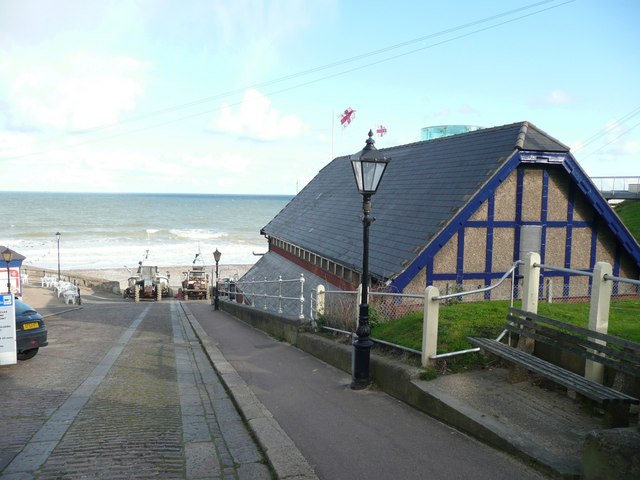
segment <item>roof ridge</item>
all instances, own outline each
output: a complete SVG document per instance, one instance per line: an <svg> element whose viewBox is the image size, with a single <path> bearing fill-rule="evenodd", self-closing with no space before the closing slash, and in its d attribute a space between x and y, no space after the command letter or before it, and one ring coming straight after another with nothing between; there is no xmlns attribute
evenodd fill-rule
<svg viewBox="0 0 640 480"><path fill-rule="evenodd" d="M387 150L407 147L427 142L432 143L451 141L452 138L459 138L464 136L479 135L484 135L493 131L504 129L520 124L529 124L529 122L523 121L508 124L490 127L484 127L477 130L466 132L425 140L419 140L414 142L388 147L380 148L377 150ZM341 156L336 158L343 157Z"/></svg>
<svg viewBox="0 0 640 480"><path fill-rule="evenodd" d="M516 141L515 148L519 150L523 149L526 136L528 128L528 122L524 121L522 125L518 134Z"/></svg>

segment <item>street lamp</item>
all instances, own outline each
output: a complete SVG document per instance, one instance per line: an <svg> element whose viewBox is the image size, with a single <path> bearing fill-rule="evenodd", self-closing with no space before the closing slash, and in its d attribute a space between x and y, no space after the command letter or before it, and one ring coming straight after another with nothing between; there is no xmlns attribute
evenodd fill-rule
<svg viewBox="0 0 640 480"><path fill-rule="evenodd" d="M215 291L214 304L214 310L219 310L219 294L218 290L219 286L218 269L219 262L221 257L221 253L216 247L216 249L213 254L215 261L216 267L215 271L216 281Z"/></svg>
<svg viewBox="0 0 640 480"><path fill-rule="evenodd" d="M55 233L57 240L57 263L58 277L58 281L60 281L60 236L61 236L60 232Z"/></svg>
<svg viewBox="0 0 640 480"><path fill-rule="evenodd" d="M361 302L359 308L358 326L356 331L357 339L353 342L354 352L351 389L365 389L370 383L370 351L373 343L370 339L369 311L368 300L368 290L369 274L368 270L369 244L369 229L372 219L370 215L371 207L371 196L375 194L390 159L386 157L374 147L373 132L370 129L365 147L359 152L350 156L353 171L358 190L363 198L363 246L361 287Z"/></svg>
<svg viewBox="0 0 640 480"><path fill-rule="evenodd" d="M12 260L13 256L13 252L8 248L6 248L2 253L3 260L6 262L7 274L7 289L8 293L11 293L10 269L10 263Z"/></svg>

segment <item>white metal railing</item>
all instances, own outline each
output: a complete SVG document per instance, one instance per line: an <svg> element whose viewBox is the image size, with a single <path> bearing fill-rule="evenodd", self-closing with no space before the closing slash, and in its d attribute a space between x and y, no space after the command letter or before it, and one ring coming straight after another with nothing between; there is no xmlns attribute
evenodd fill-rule
<svg viewBox="0 0 640 480"><path fill-rule="evenodd" d="M326 303L325 295L352 295L351 303L353 303L351 308L347 307L348 314L357 322L358 299L360 296L361 286L357 291L325 290L323 285L319 285L317 292L312 292L310 316L313 328L317 328L318 315L323 314ZM490 291L500 286L507 278L511 277L513 287L515 280L515 269L524 262L516 261L503 275L496 283L487 287L437 296L430 299L437 302ZM420 304L413 305L424 311L428 298L426 292L422 294L408 294L370 291L368 297L391 297L401 299L418 299ZM416 354L424 356L424 348L425 342L423 337L423 352L402 345L394 344L372 337L372 341ZM479 351L479 347L460 351L443 353L438 355L432 355L429 359L433 360ZM344 328L337 328L322 325L322 329L333 331L349 335L354 335L353 330L349 331ZM513 306L514 288L510 288L510 305ZM373 304L369 308L377 308L380 304ZM437 343L437 330L434 338Z"/></svg>
<svg viewBox="0 0 640 480"><path fill-rule="evenodd" d="M640 176L604 176L602 177L591 177L591 179L600 191L625 191L633 193L639 193L640 189Z"/></svg>
<svg viewBox="0 0 640 480"><path fill-rule="evenodd" d="M498 281L497 283L486 287L467 291L458 292L450 294L440 295L432 298L432 300L437 301L455 298L459 298L463 296L487 292L496 288L502 284L508 277L512 277L512 285L515 280L515 269L525 262L518 260L508 269ZM510 305L513 306L513 301L514 297L513 293L513 289L511 289L510 301Z"/></svg>
<svg viewBox="0 0 640 480"><path fill-rule="evenodd" d="M522 311L537 313L538 307L540 280L540 273L542 269L553 270L571 274L591 277L589 318L587 327L595 332L606 334L608 330L608 322L614 281L635 285L635 294L637 295L640 280L612 276L612 268L610 264L605 262L597 262L593 271L576 270L540 264L540 255L531 251L526 256L524 263L523 274ZM439 356L436 355L439 301L435 301L439 296L436 287L427 287L427 296L429 300L425 307L425 312L423 332L423 349L422 362L424 367ZM602 364L588 360L585 366L585 377L596 382L602 383L604 368Z"/></svg>
<svg viewBox="0 0 640 480"><path fill-rule="evenodd" d="M238 298L242 298L242 303L249 301L251 306L256 307L256 303L260 300L262 300L264 310L268 310L270 305L269 299L274 300L276 306L275 311L280 314L284 313L283 304L286 302L296 302L299 306L299 312L298 317L301 321L305 318L304 313L304 285L305 279L302 273L299 278L293 279L283 279L281 275L275 280L270 280L265 277L265 280L241 281L233 282L234 288L233 292L231 292L229 281L223 283L228 286L226 293L230 293L229 300L238 302ZM296 296L289 296L283 293L283 285L294 283L299 284L299 296L296 289Z"/></svg>
<svg viewBox="0 0 640 480"><path fill-rule="evenodd" d="M613 200L636 199L640 198L640 176L622 176L618 177L592 177L591 179L594 183L602 195L608 200Z"/></svg>
<svg viewBox="0 0 640 480"><path fill-rule="evenodd" d="M640 280L613 276L611 266L604 262L598 262L593 271L572 269L541 264L539 254L529 253L525 260L518 260L508 269L496 283L487 287L441 295L437 287L431 286L426 288L424 294L405 294L369 291L370 307L376 307L375 297L391 297L417 299L421 301L424 314L422 348L421 352L403 346L393 345L394 347L420 354L425 367L439 359L478 351L478 348L437 354L439 306L442 302L453 299L460 299L465 296L488 292L497 288L510 277L512 285L510 297L510 306L513 306L516 281L515 274L517 268L522 265L522 309L526 311L537 312L537 304L540 296L540 270L550 270L573 275L592 277L588 294L591 300L589 328L606 333L613 282L620 282L635 286L628 294L639 295ZM319 315L323 315L329 303L328 296L348 295L348 301L344 306L344 316L351 319L348 327L337 328L326 326L321 328L352 335L357 321L357 305L360 291L325 290L321 284L316 292L312 292L310 315L312 323L315 327ZM505 335L506 329L497 337L498 341ZM372 337L372 340L381 343L385 343ZM606 321L603 313L602 309L606 310Z"/></svg>

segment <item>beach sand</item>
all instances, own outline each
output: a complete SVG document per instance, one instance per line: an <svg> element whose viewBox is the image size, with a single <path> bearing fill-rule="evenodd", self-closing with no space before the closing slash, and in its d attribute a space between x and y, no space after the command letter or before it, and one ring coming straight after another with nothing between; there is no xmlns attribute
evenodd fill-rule
<svg viewBox="0 0 640 480"><path fill-rule="evenodd" d="M136 269L129 269L124 268L96 269L78 269L62 270L60 275L65 276L71 275L75 278L98 279L119 282L122 289L127 287L127 280L135 273ZM242 277L253 265L251 264L220 264L218 270L220 279L228 278L235 279ZM191 265L186 266L158 267L159 272L165 275L169 272L169 285L177 290L180 285L182 277L182 272L190 271ZM215 265L207 265L204 270L209 274L212 281L215 281ZM29 266L28 270L36 272L43 270L36 266Z"/></svg>

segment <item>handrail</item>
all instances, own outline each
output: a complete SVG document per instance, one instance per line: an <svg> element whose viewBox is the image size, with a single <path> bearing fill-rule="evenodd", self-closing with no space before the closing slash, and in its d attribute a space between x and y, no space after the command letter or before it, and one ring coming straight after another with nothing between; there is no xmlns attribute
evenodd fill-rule
<svg viewBox="0 0 640 480"><path fill-rule="evenodd" d="M586 271L553 266L542 264L534 263L534 267L550 270L579 275L593 277L593 272ZM640 280L637 280L605 274L603 278L605 280L631 284L640 286Z"/></svg>
<svg viewBox="0 0 640 480"><path fill-rule="evenodd" d="M264 285L264 291L261 293L257 292L243 291L241 292L246 298L264 298L264 309L267 310L267 305L266 298L278 299L278 313L283 313L282 304L283 300L295 301L300 303L300 312L298 316L300 320L304 320L304 285L305 281L304 274L300 274L300 277L296 279L282 279L282 275L276 280L267 280L267 277L263 280L256 280L238 281L234 282L237 290L238 285L242 286L257 285ZM282 296L282 283L288 283L295 282L300 284L300 295L296 297L286 296ZM267 284L279 284L279 289L278 294L267 294Z"/></svg>
<svg viewBox="0 0 640 480"><path fill-rule="evenodd" d="M506 271L496 284L486 287L479 289L472 290L468 291L458 292L452 294L448 294L436 296L432 298L433 301L437 301L451 298L455 298L463 296L468 295L487 292L492 290L501 285L508 276L512 274L519 265L524 263L523 261L517 260L508 271Z"/></svg>
<svg viewBox="0 0 640 480"><path fill-rule="evenodd" d="M627 278L622 277L618 277L606 274L605 273L604 278L605 280L621 282L619 283L625 283L637 285L640 285L640 280L635 280Z"/></svg>
<svg viewBox="0 0 640 480"><path fill-rule="evenodd" d="M566 273L574 274L579 275L593 277L593 272L586 271L582 270L573 269L542 264L534 263L533 266L538 268Z"/></svg>

